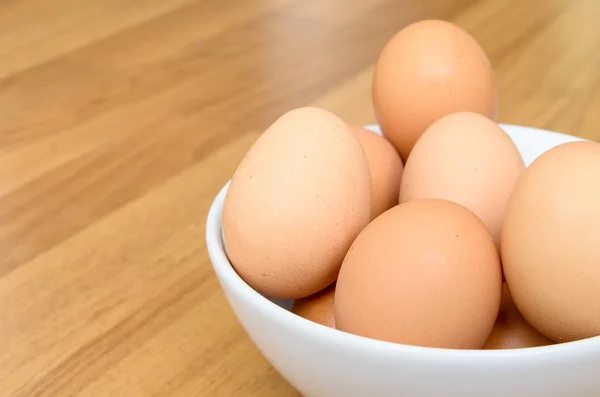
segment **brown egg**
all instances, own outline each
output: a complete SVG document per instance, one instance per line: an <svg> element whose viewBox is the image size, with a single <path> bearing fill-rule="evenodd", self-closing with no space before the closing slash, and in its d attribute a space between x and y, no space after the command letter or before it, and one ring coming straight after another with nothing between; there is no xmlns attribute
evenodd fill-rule
<svg viewBox="0 0 600 397"><path fill-rule="evenodd" d="M335 328L334 309L334 302L335 284L332 285L321 291L311 296L295 300L294 304L292 308L292 312L302 317L317 323L327 326L331 328Z"/></svg>
<svg viewBox="0 0 600 397"><path fill-rule="evenodd" d="M506 212L502 235L502 250L504 273L514 301L522 315L535 329L556 342L566 342L600 335L600 241L597 234L600 229L600 144L593 142L576 142L561 145L542 154L527 169L513 191Z"/></svg>
<svg viewBox="0 0 600 397"><path fill-rule="evenodd" d="M385 211L398 204L398 193L403 170L403 163L393 146L384 137L366 129L361 127L355 126L353 128L365 152L369 165L372 184L372 207L371 214L373 219Z"/></svg>
<svg viewBox="0 0 600 397"><path fill-rule="evenodd" d="M478 215L487 227L498 247L504 213L514 185L525 170L525 164L515 144L505 132L493 121L479 114L467 112L458 112L443 117L430 126L417 142L405 166L400 191L399 203L422 198L438 198L453 201L466 207Z"/></svg>
<svg viewBox="0 0 600 397"><path fill-rule="evenodd" d="M437 20L425 20L408 25L391 38L384 48L376 64L373 80L373 100L376 116L385 137L391 141L405 161L420 135L435 121L442 116L459 111L467 111L479 113L495 120L498 106L498 90L493 69L486 55L475 39L459 27L448 22Z"/></svg>
<svg viewBox="0 0 600 397"><path fill-rule="evenodd" d="M375 339L413 345L447 348L478 349L485 343L495 322L500 304L502 283L499 258L494 245L484 225L471 211L453 202L435 199L426 199L404 203L387 211L374 220L360 233L348 252L339 274L334 305L337 329Z"/></svg>
<svg viewBox="0 0 600 397"><path fill-rule="evenodd" d="M519 312L512 300L508 286L504 283L503 287L501 304L498 317L490 335L483 348L486 349L512 349L543 346L555 343L544 336L534 329L523 317Z"/></svg>
<svg viewBox="0 0 600 397"><path fill-rule="evenodd" d="M226 252L235 270L252 288L267 296L284 299L305 297L320 291L335 281L344 256L353 240L370 220L371 204L371 183L368 165L364 152L354 133L345 122L330 112L315 108L300 108L286 113L273 123L259 138L241 161L230 183L223 209L223 233Z"/></svg>

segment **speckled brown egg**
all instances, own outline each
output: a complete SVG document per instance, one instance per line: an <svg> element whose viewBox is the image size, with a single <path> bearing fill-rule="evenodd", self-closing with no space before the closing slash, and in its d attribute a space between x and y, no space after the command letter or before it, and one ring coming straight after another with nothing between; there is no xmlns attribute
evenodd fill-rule
<svg viewBox="0 0 600 397"><path fill-rule="evenodd" d="M513 349L544 346L554 344L554 342L547 338L532 327L523 317L519 312L512 300L508 286L504 283L503 287L501 305L495 325L483 348L486 349Z"/></svg>
<svg viewBox="0 0 600 397"><path fill-rule="evenodd" d="M407 26L391 38L384 48L376 64L373 80L373 102L376 116L385 137L391 141L405 161L420 135L435 121L442 116L459 111L470 111L495 119L498 106L498 90L493 69L486 55L474 38L461 28L449 22L437 20L423 20Z"/></svg>
<svg viewBox="0 0 600 397"><path fill-rule="evenodd" d="M292 312L302 317L319 324L327 326L335 329L334 306L335 283L332 285L321 291L308 297L296 299L292 308Z"/></svg>
<svg viewBox="0 0 600 397"><path fill-rule="evenodd" d="M598 234L600 227L600 144L593 142L575 142L560 145L539 156L527 169L515 187L507 208L502 234L502 250L504 273L514 301L522 315L535 329L556 342L567 342L600 335L600 241Z"/></svg>
<svg viewBox="0 0 600 397"><path fill-rule="evenodd" d="M502 283L500 263L497 251L485 226L477 216L463 206L446 200L424 199L405 203L388 210L370 223L359 235L350 248L341 268L337 283L334 306L337 329L351 333L380 340L420 346L465 349L480 349L487 339L496 319L500 303Z"/></svg>
<svg viewBox="0 0 600 397"><path fill-rule="evenodd" d="M505 132L492 120L476 113L466 112L458 112L443 117L430 126L417 142L406 164L400 188L400 202L424 198L438 198L453 201L466 207L475 213L484 222L498 247L500 241L500 236L505 209L512 191L519 178L525 170L525 164L515 144Z"/></svg>
<svg viewBox="0 0 600 397"><path fill-rule="evenodd" d="M224 244L228 257L238 274L259 293L276 298L299 298L311 295L323 289L335 281L343 258L353 240L370 220L371 206L371 182L368 163L361 145L350 127L336 115L321 109L308 107L289 111L274 122L259 138L241 161L232 179L225 199L222 219Z"/></svg>
<svg viewBox="0 0 600 397"><path fill-rule="evenodd" d="M372 218L379 216L380 214L398 204L398 192L403 170L403 163L401 159L390 142L380 135L373 132L362 127L354 126L353 128L365 152L369 165L372 184L372 208L371 212Z"/></svg>

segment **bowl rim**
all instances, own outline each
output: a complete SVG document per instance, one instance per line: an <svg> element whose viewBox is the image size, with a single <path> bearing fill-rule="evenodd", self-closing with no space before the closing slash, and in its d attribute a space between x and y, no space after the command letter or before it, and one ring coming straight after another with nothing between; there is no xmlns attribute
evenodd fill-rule
<svg viewBox="0 0 600 397"><path fill-rule="evenodd" d="M424 359L474 359L478 360L500 358L530 358L542 356L562 356L566 354L590 353L594 350L600 351L600 336L573 341L544 346L507 349L457 349L417 346L378 340L345 332L322 325L303 318L280 306L257 292L244 281L237 273L231 264L225 252L222 234L222 210L225 196L231 181L229 179L213 200L207 216L205 239L211 262L220 284L227 283L249 305L255 307L268 318L309 335L346 348L350 346L359 349L364 349L390 355L416 355ZM548 133L565 137L572 137L565 134L529 127L505 124L500 125L504 127ZM368 128L377 128L377 125L369 125Z"/></svg>

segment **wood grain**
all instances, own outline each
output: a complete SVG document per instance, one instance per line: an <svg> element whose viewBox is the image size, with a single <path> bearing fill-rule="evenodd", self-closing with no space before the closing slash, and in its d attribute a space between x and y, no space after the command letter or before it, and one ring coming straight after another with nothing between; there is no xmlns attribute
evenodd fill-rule
<svg viewBox="0 0 600 397"><path fill-rule="evenodd" d="M275 372L253 346L229 309L211 269L204 243L204 224L210 203L260 132L282 113L294 107L310 104L332 110L352 124L375 123L370 97L370 84L374 61L387 39L405 24L424 18L445 18L465 27L484 47L496 69L501 88L500 121L551 129L600 141L600 32L597 28L600 3L594 0L421 1L217 0L90 0L0 0L0 283L0 394L7 397L64 396L296 396L296 392Z"/></svg>

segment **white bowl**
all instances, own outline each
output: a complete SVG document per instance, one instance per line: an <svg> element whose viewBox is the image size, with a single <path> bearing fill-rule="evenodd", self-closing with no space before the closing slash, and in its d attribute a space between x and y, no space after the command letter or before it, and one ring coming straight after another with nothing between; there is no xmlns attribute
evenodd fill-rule
<svg viewBox="0 0 600 397"><path fill-rule="evenodd" d="M227 258L222 241L221 214L228 183L216 197L208 215L206 233L206 242L213 267L228 301L240 322L256 346L273 366L286 380L306 397L385 397L389 396L428 397L494 397L523 396L531 397L600 396L600 337L550 346L510 350L457 350L417 347L374 340L339 331L308 321L288 311L291 302L275 302L264 297L247 285L235 272ZM503 125L520 150L527 165L543 152L559 144L581 139L557 133L524 127ZM373 131L378 131L377 126L369 126Z"/></svg>

